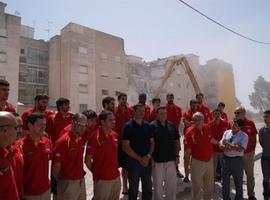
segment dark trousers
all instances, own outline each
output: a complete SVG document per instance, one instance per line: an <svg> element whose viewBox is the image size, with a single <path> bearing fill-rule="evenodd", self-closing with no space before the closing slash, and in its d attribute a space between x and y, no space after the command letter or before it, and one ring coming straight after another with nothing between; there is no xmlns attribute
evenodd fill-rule
<svg viewBox="0 0 270 200"><path fill-rule="evenodd" d="M270 195L270 157L266 156L263 155L261 159L261 165L263 176L263 193L264 197L268 197L269 199Z"/></svg>
<svg viewBox="0 0 270 200"><path fill-rule="evenodd" d="M152 198L152 181L151 177L152 173L152 168L150 162L149 165L147 167L143 167L139 162L133 159L129 158L127 161L128 178L129 184L128 199L131 200L137 200L137 199L139 184L140 179L141 179L142 185L142 200L151 200Z"/></svg>
<svg viewBox="0 0 270 200"><path fill-rule="evenodd" d="M223 199L226 200L230 200L230 179L231 175L233 177L235 186L236 192L235 200L243 200L243 169L244 167L243 158L239 156L237 157L230 157L224 156L223 159L223 163L222 168L223 166L222 177L222 185Z"/></svg>

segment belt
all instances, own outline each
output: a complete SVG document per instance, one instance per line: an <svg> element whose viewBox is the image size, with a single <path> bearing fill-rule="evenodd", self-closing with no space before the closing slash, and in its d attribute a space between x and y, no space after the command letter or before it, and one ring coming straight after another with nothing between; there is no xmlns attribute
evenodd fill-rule
<svg viewBox="0 0 270 200"><path fill-rule="evenodd" d="M243 158L243 156L228 156L224 155L223 157L227 159L236 159Z"/></svg>

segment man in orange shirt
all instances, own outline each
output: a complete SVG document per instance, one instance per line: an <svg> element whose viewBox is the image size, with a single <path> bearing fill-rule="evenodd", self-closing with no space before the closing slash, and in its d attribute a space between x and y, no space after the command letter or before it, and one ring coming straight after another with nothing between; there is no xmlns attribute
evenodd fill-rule
<svg viewBox="0 0 270 200"><path fill-rule="evenodd" d="M202 113L204 116L204 122L207 123L210 121L211 116L211 112L209 108L205 105L203 104L204 94L202 93L198 93L200 94L196 94L196 100L198 104L197 105L197 111Z"/></svg>
<svg viewBox="0 0 270 200"><path fill-rule="evenodd" d="M140 104L144 105L144 114L145 112L144 116L144 120L148 122L150 121L150 114L151 110L150 106L149 106L146 104L147 96L145 93L143 93L139 94L138 102L139 100L138 104Z"/></svg>
<svg viewBox="0 0 270 200"><path fill-rule="evenodd" d="M157 112L157 108L159 108L161 103L161 102L160 98L156 97L152 99L152 107L153 105L150 115L150 122L154 121L155 119L156 121Z"/></svg>
<svg viewBox="0 0 270 200"><path fill-rule="evenodd" d="M9 87L10 85L8 81L0 79L0 111L2 111L15 112L15 108L9 103L7 102L9 94Z"/></svg>

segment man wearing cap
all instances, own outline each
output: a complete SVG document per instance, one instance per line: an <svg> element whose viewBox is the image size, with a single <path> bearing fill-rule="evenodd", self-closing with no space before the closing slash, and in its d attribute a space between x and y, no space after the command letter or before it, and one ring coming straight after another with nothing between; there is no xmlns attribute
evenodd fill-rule
<svg viewBox="0 0 270 200"><path fill-rule="evenodd" d="M87 127L87 119L85 115L78 113L73 116L71 127L71 129L66 129L66 131L56 142L53 156L52 171L53 176L57 179L57 200L86 200L86 193L85 180L84 178L85 172L83 168L84 163L83 156L85 141L82 137Z"/></svg>

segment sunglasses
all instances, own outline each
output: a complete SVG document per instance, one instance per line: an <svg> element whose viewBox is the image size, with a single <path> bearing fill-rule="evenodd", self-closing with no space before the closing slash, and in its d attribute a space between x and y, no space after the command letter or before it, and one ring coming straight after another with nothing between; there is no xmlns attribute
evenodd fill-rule
<svg viewBox="0 0 270 200"><path fill-rule="evenodd" d="M242 112L234 112L234 114L240 114Z"/></svg>

